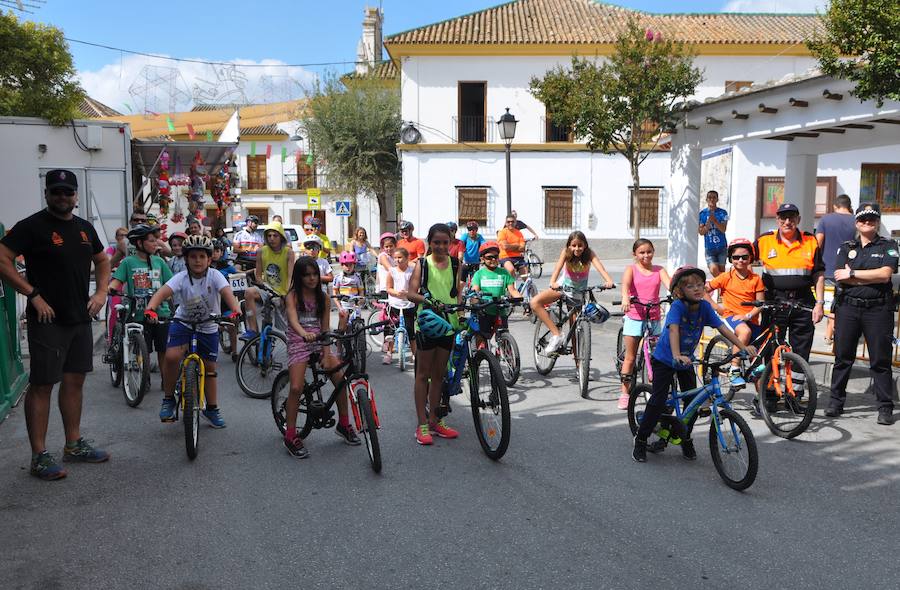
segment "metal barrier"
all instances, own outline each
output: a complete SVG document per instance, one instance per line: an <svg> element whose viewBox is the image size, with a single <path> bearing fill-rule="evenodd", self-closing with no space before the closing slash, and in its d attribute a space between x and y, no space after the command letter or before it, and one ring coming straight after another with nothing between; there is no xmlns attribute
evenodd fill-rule
<svg viewBox="0 0 900 590"><path fill-rule="evenodd" d="M20 303L16 291L6 281L0 281L0 422L8 415L10 409L18 400L27 386L28 376L24 369L21 352L21 328L19 307ZM0 236L5 235L5 227L0 223Z"/></svg>

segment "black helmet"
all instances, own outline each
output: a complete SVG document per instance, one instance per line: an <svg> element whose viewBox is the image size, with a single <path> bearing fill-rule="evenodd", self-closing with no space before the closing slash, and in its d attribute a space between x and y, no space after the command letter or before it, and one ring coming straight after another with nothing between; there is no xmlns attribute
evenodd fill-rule
<svg viewBox="0 0 900 590"><path fill-rule="evenodd" d="M398 230L402 231L407 230L413 230L414 228L413 224L409 221L408 220L404 220L400 222L398 226Z"/></svg>
<svg viewBox="0 0 900 590"><path fill-rule="evenodd" d="M144 240L149 235L157 232L159 228L143 223L135 226L127 233L127 238L131 244L135 245L137 241Z"/></svg>
<svg viewBox="0 0 900 590"><path fill-rule="evenodd" d="M260 220L258 216L254 215L249 215L246 220L248 223L251 222L255 222L255 223L259 224Z"/></svg>

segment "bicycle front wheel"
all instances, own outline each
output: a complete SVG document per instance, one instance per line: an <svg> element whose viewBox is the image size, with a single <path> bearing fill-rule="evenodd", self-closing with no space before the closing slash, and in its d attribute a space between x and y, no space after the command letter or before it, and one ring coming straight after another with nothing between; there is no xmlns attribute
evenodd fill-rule
<svg viewBox="0 0 900 590"><path fill-rule="evenodd" d="M381 327L374 330L367 330L368 338L370 343L375 351L382 351L385 339L385 327ZM376 309L369 313L366 322L367 326L386 320L386 313L379 309Z"/></svg>
<svg viewBox="0 0 900 590"><path fill-rule="evenodd" d="M622 366L624 362L625 354L624 326L621 326L618 331L617 336L616 356L615 361L616 371L617 375L621 376Z"/></svg>
<svg viewBox="0 0 900 590"><path fill-rule="evenodd" d="M576 325L576 331L575 335L576 349L575 360L580 392L581 397L587 399L590 373L591 345L591 336L590 325L584 321L579 321Z"/></svg>
<svg viewBox="0 0 900 590"><path fill-rule="evenodd" d="M504 331L498 333L495 338L496 342L496 355L501 367L503 373L504 381L507 387L512 387L518 380L520 373L520 354L517 344L510 333Z"/></svg>
<svg viewBox="0 0 900 590"><path fill-rule="evenodd" d="M146 342L142 333L131 331L125 336L128 340L128 358L123 358L124 385L123 390L126 403L131 407L136 407L141 403L149 387L150 362Z"/></svg>
<svg viewBox="0 0 900 590"><path fill-rule="evenodd" d="M288 349L286 339L279 334L269 333L263 345L260 335L248 342L241 351L235 368L238 383L244 393L250 397L257 399L264 399L270 396L275 379L281 370L288 368ZM261 345L263 354L259 354Z"/></svg>
<svg viewBox="0 0 900 590"><path fill-rule="evenodd" d="M713 463L722 480L731 488L737 490L747 489L755 480L758 468L758 454L754 435L743 418L733 410L720 407L718 411L719 418L711 420L709 432L709 444Z"/></svg>
<svg viewBox="0 0 900 590"><path fill-rule="evenodd" d="M759 404L759 411L770 431L777 436L787 439L794 438L806 430L813 419L817 403L817 385L810 366L803 358L792 352L783 351L781 355L781 361L778 368L779 376L775 379L772 369L772 361L767 365L760 379L761 400Z"/></svg>
<svg viewBox="0 0 900 590"><path fill-rule="evenodd" d="M545 348L552 335L549 330L543 322L538 321L535 326L533 345L532 351L534 358L535 368L540 375L548 375L555 364L557 356L554 354L549 354L545 352ZM554 324L559 324L559 318L557 312L552 309L549 312L551 320Z"/></svg>
<svg viewBox="0 0 900 590"><path fill-rule="evenodd" d="M403 330L398 330L395 335L395 353L398 358L398 366L401 371L405 371L406 365L406 356L408 345L406 339L407 333Z"/></svg>
<svg viewBox="0 0 900 590"><path fill-rule="evenodd" d="M270 398L272 414L277 428L282 435L285 434L287 418L287 402L290 391L290 383L289 372L286 368L280 372L274 382ZM305 379L306 386L300 396L297 420L297 432L301 438L305 439L312 430L312 421L309 416L308 409L313 398L311 393L308 389L312 379L312 371L308 368Z"/></svg>
<svg viewBox="0 0 900 590"><path fill-rule="evenodd" d="M528 251L526 258L526 260L529 266L529 271L534 278L540 278L542 275L543 262L537 254L532 251Z"/></svg>
<svg viewBox="0 0 900 590"><path fill-rule="evenodd" d="M219 335L220 351L224 354L233 354L235 345L231 338L232 334L231 330L227 327L223 326L219 326Z"/></svg>
<svg viewBox="0 0 900 590"><path fill-rule="evenodd" d="M712 376L709 366L710 363L717 363L731 354L732 350L732 345L723 335L719 334L710 340L704 349L703 358L704 367L703 374L703 385L710 384ZM723 364L722 371L719 376L721 381L727 373L728 366Z"/></svg>
<svg viewBox="0 0 900 590"><path fill-rule="evenodd" d="M632 436L636 435L646 407L652 393L652 389L650 385L646 384L632 386L629 396L629 401L627 411L628 421Z"/></svg>
<svg viewBox="0 0 900 590"><path fill-rule="evenodd" d="M182 392L182 399L183 409L182 418L184 425L185 439L187 455L191 461L197 457L198 451L201 405L199 379L200 381L200 364L195 360L188 360L184 368L184 388Z"/></svg>
<svg viewBox="0 0 900 590"><path fill-rule="evenodd" d="M115 343L110 349L112 356L109 366L110 381L114 388L122 385L123 375L123 362L122 339L124 335L120 324L116 324L113 331L112 342Z"/></svg>
<svg viewBox="0 0 900 590"><path fill-rule="evenodd" d="M354 339L352 350L354 366L358 373L365 373L366 369L366 361L368 352L365 331L360 331ZM357 319L350 323L350 332L354 333L364 328L365 324L362 319Z"/></svg>
<svg viewBox="0 0 900 590"><path fill-rule="evenodd" d="M382 462L376 424L374 418L368 390L365 386L358 385L355 393L357 408L359 413L360 423L359 433L363 438L369 457L372 469L376 473L380 473L382 466Z"/></svg>
<svg viewBox="0 0 900 590"><path fill-rule="evenodd" d="M485 454L492 460L499 460L505 453L509 445L511 422L508 395L499 361L491 354L484 350L477 350L469 367L470 373L470 400L475 428L479 442Z"/></svg>

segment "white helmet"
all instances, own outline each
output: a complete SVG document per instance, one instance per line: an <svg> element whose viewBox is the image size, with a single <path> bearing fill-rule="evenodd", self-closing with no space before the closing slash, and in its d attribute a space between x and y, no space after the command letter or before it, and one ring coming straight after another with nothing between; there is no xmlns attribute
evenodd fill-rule
<svg viewBox="0 0 900 590"><path fill-rule="evenodd" d="M315 244L321 249L323 249L323 242L319 236L313 234L305 236L302 243L304 247L310 244Z"/></svg>

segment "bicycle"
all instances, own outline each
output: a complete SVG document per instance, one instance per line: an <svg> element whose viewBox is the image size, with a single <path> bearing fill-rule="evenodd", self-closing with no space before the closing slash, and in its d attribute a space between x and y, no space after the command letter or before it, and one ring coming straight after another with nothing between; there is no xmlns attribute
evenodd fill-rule
<svg viewBox="0 0 900 590"><path fill-rule="evenodd" d="M660 336L653 334L651 328L652 322L649 318L651 309L660 307L660 317L664 317L662 310L663 306L672 302L671 295L658 301L643 302L633 295L630 299L631 304L642 309L641 349L635 358L631 373L630 390L637 384L637 376L641 374L641 381L645 383L652 382L653 377L652 373L651 358L652 353ZM621 378L625 355L624 324L619 330L617 336L616 370ZM613 302L615 306L621 302Z"/></svg>
<svg viewBox="0 0 900 590"><path fill-rule="evenodd" d="M364 325L356 332L327 332L318 336L317 340L327 346L336 340L343 347L342 362L334 368L326 370L320 366L321 352L311 355L307 371L312 378L307 378L300 396L297 425L297 434L304 440L313 429L332 428L336 423L333 408L340 392L346 387L356 428L364 440L373 471L379 474L383 466L377 431L380 426L377 409L367 375L355 363L356 355L353 350L358 344L365 331L373 327ZM279 431L284 434L287 422L286 405L290 389L289 370L282 370L275 380L271 393L271 406L274 420ZM344 369L343 377L327 400L323 401L322 390L331 375ZM382 322L373 326L380 327L388 322Z"/></svg>
<svg viewBox="0 0 900 590"><path fill-rule="evenodd" d="M394 321L390 316L389 306L386 299L376 299L371 302L375 309L369 315L365 325L370 327L381 322L387 322L386 326L393 327L394 353L398 355L398 367L404 372L409 361L406 356L412 356L409 336L402 310L398 315L398 321ZM386 329L382 327L368 331L369 340L373 350L383 350L386 334Z"/></svg>
<svg viewBox="0 0 900 590"><path fill-rule="evenodd" d="M525 249L523 255L526 262L529 268L529 273L535 275L535 278L540 278L542 275L543 261L532 249L530 245L536 238L530 238L525 241ZM532 270L536 268L536 272Z"/></svg>
<svg viewBox="0 0 900 590"><path fill-rule="evenodd" d="M712 460L717 472L726 485L736 490L745 490L754 483L758 469L758 452L754 436L746 422L730 405L721 390L718 377L722 364L730 363L735 354L710 364L705 362L695 363L704 365L704 374L711 374L710 382L699 387L680 393L673 383L666 405L667 413L662 414L654 432L661 440L678 446L688 438L687 428L702 411L702 407L709 401L710 424L709 435L709 444ZM628 420L632 435L636 436L652 387L642 384L636 387L629 399ZM684 409L680 402L693 397Z"/></svg>
<svg viewBox="0 0 900 590"><path fill-rule="evenodd" d="M758 394L753 401L755 413L761 416L771 432L777 436L788 439L794 438L806 430L813 419L817 403L817 382L807 361L793 352L774 316L787 313L786 321L794 311L812 312L812 308L796 302L785 301L741 302L743 306L761 308L772 312L772 317L761 333L752 343L757 349L757 355L746 362L742 359L740 363L740 376L744 383L757 383ZM711 363L718 362L718 358L731 352L731 344L723 345L724 337L718 335L709 342L704 351L704 360ZM795 390L793 373L803 373L805 385L804 389ZM732 385L728 393L728 400L744 386L739 382ZM765 400L759 403L760 396Z"/></svg>
<svg viewBox="0 0 900 590"><path fill-rule="evenodd" d="M219 333L220 350L225 354L230 355L233 362L237 363L239 356L237 348L238 344L237 334L241 331L241 321L239 317L238 320L230 326L220 326ZM226 277L232 289L234 295L241 305L242 314L241 318L244 317L244 301L243 297L248 285L246 273L236 273Z"/></svg>
<svg viewBox="0 0 900 590"><path fill-rule="evenodd" d="M470 311L467 319L459 318L463 328L456 331L454 344L448 364L448 371L442 382L442 393L440 405L434 410L438 418L442 418L452 411L450 404L451 397L462 393L462 377L468 376L471 409L476 432L482 450L492 460L499 460L507 452L511 434L511 420L508 394L499 361L490 351L473 346L472 341L479 332L477 313L496 303L492 301L484 303L443 304L439 308L447 312L460 311Z"/></svg>
<svg viewBox="0 0 900 590"><path fill-rule="evenodd" d="M589 322L597 322L584 314L585 307L590 304L596 309L606 311L605 316L610 314L597 302L593 292L616 288L597 285L579 289L554 288L562 293L558 301L550 306L548 310L552 321L563 335L561 346L555 352L545 353L544 348L552 334L543 322L538 321L534 331L533 350L535 366L540 375L549 375L559 355L574 355L581 397L587 399L588 384L590 373L591 347L591 335ZM577 297L584 294L584 299Z"/></svg>
<svg viewBox="0 0 900 590"><path fill-rule="evenodd" d="M138 407L149 389L150 381L150 358L144 334L144 327L141 322L127 321L133 308L134 298L118 293L111 294L121 296L121 302L113 307L117 320L109 344L107 353L103 355L103 362L109 364L110 379L114 387L122 386L125 400L130 407Z"/></svg>
<svg viewBox="0 0 900 590"><path fill-rule="evenodd" d="M504 327L504 319L498 314L491 330L491 337L486 344L491 353L497 358L503 371L504 381L507 387L512 387L517 381L520 375L521 367L520 353L516 342L510 333L508 327ZM511 307L522 302L523 298L507 297L493 300L498 308L498 313L501 307ZM483 293L479 295L484 297Z"/></svg>
<svg viewBox="0 0 900 590"><path fill-rule="evenodd" d="M266 285L260 283L255 285L259 289L267 292L271 297L261 306L259 334L247 342L240 351L235 367L237 381L242 391L251 398L262 399L269 397L274 380L282 369L288 367L288 347L285 332L273 326L276 301L284 298Z"/></svg>
<svg viewBox="0 0 900 590"><path fill-rule="evenodd" d="M516 279L516 290L522 295L523 301L523 313L527 318L530 314L532 322L537 321L530 307L530 300L538 294L538 290L531 273L529 266L529 271L523 274L519 274Z"/></svg>
<svg viewBox="0 0 900 590"><path fill-rule="evenodd" d="M350 304L349 315L346 329L353 333L357 334L357 341L351 352L357 356L354 360L356 366L360 372L364 373L366 369L366 361L368 352L365 334L364 330L366 323L362 315L362 310L367 298L363 295L335 295L330 296L341 303Z"/></svg>

